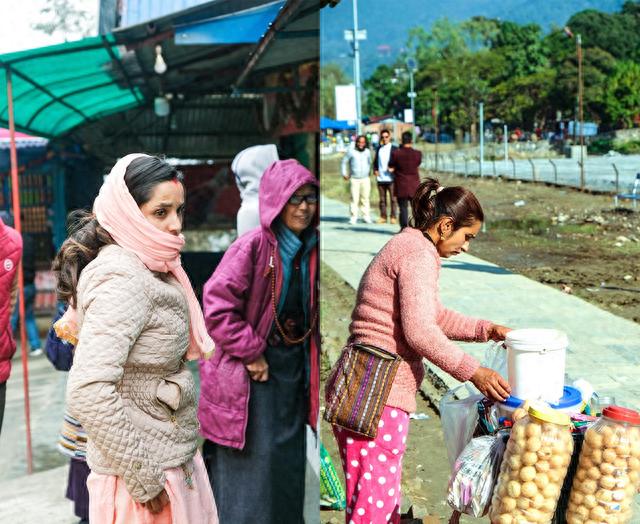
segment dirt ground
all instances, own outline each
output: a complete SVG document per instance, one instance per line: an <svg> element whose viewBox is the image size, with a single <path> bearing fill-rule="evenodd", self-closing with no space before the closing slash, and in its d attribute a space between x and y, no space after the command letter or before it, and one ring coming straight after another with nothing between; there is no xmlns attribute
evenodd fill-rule
<svg viewBox="0 0 640 524"><path fill-rule="evenodd" d="M485 231L472 243L470 253L535 280L576 295L619 316L640 322L640 216L631 206L614 208L612 196L590 194L571 189L507 180L422 172L424 176L436 176L444 186L462 185L473 191L479 199L485 212ZM323 194L347 202L349 198L347 184L339 175L339 157L323 159L321 181ZM372 189L372 209L377 209L377 190Z"/></svg>
<svg viewBox="0 0 640 524"><path fill-rule="evenodd" d="M404 460L402 485L403 499L402 510L406 511L411 504L414 509L414 515L419 516L431 515L439 518L441 522L447 522L451 512L446 502L446 490L450 470L439 417L427 401L419 395L416 413L425 413L429 418L425 420L411 420L407 450ZM324 384L328 372L330 359L335 358L347 337L350 316L355 300L355 291L327 266L323 264L321 270L322 293L320 298L323 357L322 379ZM323 421L321 429L322 441L331 455L334 464L344 486L344 478L336 445L330 425ZM344 511L321 511L321 523L341 524L344 522ZM479 520L463 516L460 522L465 523L479 522Z"/></svg>

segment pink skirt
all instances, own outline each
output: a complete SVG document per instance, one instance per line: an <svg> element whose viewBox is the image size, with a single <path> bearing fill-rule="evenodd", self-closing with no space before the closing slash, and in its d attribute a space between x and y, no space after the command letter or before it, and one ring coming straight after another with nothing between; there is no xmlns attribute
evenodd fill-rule
<svg viewBox="0 0 640 524"><path fill-rule="evenodd" d="M192 475L192 488L188 487L183 469L179 467L165 470L166 480L165 489L170 501L159 514L153 514L140 503L135 501L127 491L124 481L117 476L100 474L92 472L86 482L89 493L89 521L93 524L180 524L189 523L218 524L217 510L206 470L201 455L197 452L190 466L193 470Z"/></svg>

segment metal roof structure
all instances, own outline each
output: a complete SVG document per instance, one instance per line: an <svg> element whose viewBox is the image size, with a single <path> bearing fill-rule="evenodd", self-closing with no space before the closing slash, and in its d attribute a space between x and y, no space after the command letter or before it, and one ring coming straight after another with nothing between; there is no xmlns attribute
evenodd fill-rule
<svg viewBox="0 0 640 524"><path fill-rule="evenodd" d="M278 130L269 128L269 94L292 93L299 95L317 88L317 84L300 81L299 65L317 63L319 56L319 0L216 0L145 23L117 30L110 34L59 45L0 55L0 126L8 121L4 77L12 75L16 129L54 140L67 140L82 144L89 153L110 162L123 153L136 150L182 158L229 158L242 148L271 140ZM167 116L158 116L154 110L154 100L164 98L171 108ZM167 69L160 75L154 69L158 46Z"/></svg>

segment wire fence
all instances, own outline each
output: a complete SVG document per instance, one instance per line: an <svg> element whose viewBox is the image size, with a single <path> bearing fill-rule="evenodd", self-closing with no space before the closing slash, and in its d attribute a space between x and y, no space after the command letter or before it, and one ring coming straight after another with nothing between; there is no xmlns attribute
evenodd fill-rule
<svg viewBox="0 0 640 524"><path fill-rule="evenodd" d="M640 171L640 155L590 156L585 158L583 171L579 160L568 158L539 158L517 159L511 158L485 159L482 163L478 154L469 150L440 153L423 153L423 167L430 170L452 173L467 176L502 177L508 179L550 183L557 185L586 189L591 191L615 194L628 192L633 186L637 175Z"/></svg>

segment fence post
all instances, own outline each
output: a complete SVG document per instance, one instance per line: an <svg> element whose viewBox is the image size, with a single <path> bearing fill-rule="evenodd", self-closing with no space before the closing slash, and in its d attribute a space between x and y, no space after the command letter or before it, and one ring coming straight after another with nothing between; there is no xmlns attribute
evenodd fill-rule
<svg viewBox="0 0 640 524"><path fill-rule="evenodd" d="M619 193L619 171L615 163L612 163L612 166L615 172L615 187L616 195L620 194Z"/></svg>
<svg viewBox="0 0 640 524"><path fill-rule="evenodd" d="M449 156L451 161L452 167L452 171L455 175L456 173L456 168L455 157L453 154L449 154Z"/></svg>
<svg viewBox="0 0 640 524"><path fill-rule="evenodd" d="M497 177L496 164L495 155L492 160L493 170L493 175L495 179Z"/></svg>
<svg viewBox="0 0 640 524"><path fill-rule="evenodd" d="M548 160L552 165L554 172L554 182L557 186L558 180L557 176L558 176L557 166L553 160L549 159Z"/></svg>
<svg viewBox="0 0 640 524"><path fill-rule="evenodd" d="M465 167L465 178L469 177L468 176L468 163L469 161L467 157L465 155L464 159Z"/></svg>
<svg viewBox="0 0 640 524"><path fill-rule="evenodd" d="M514 180L517 179L516 167L515 161L513 158L509 158L509 159L511 162L512 163L513 177Z"/></svg>
<svg viewBox="0 0 640 524"><path fill-rule="evenodd" d="M532 170L532 181L535 182L536 182L536 167L532 159L528 158L530 159L527 159L531 166Z"/></svg>

